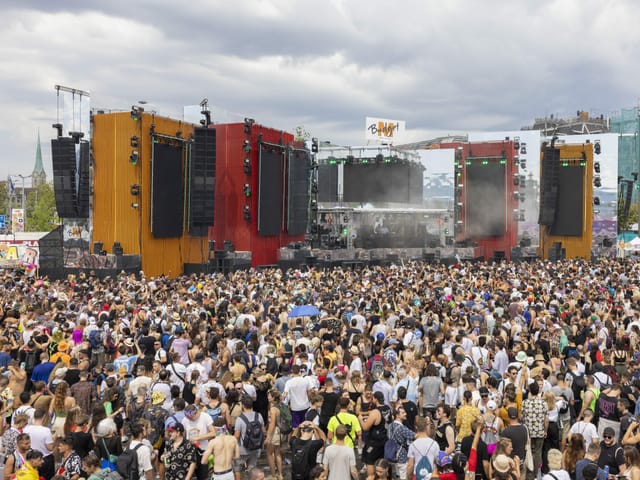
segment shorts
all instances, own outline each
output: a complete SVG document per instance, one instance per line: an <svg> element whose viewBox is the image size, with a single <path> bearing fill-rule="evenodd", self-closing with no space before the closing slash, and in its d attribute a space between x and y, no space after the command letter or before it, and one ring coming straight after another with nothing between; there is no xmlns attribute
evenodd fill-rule
<svg viewBox="0 0 640 480"><path fill-rule="evenodd" d="M240 455L240 459L247 471L257 466L257 462L262 450L255 450L243 455Z"/></svg>
<svg viewBox="0 0 640 480"><path fill-rule="evenodd" d="M407 463L396 463L394 464L393 465L393 469L395 473L396 478L402 479L406 479L407 477Z"/></svg>
<svg viewBox="0 0 640 480"><path fill-rule="evenodd" d="M377 460L384 457L384 444L380 445L372 444L366 444L363 450L362 456L362 460L365 465L374 465Z"/></svg>
<svg viewBox="0 0 640 480"><path fill-rule="evenodd" d="M274 446L280 446L281 442L281 436L279 427L276 426L273 433L271 440L271 444Z"/></svg>
<svg viewBox="0 0 640 480"><path fill-rule="evenodd" d="M211 477L212 480L234 480L234 473L233 469L229 469L229 470L222 472L218 473L214 472Z"/></svg>

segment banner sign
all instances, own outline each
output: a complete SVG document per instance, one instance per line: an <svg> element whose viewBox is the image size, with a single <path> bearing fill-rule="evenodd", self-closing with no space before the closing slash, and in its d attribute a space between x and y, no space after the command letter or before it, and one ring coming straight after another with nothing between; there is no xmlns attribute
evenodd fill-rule
<svg viewBox="0 0 640 480"><path fill-rule="evenodd" d="M392 142L397 140L405 133L405 121L385 119L373 117L366 117L366 131L365 136L367 141Z"/></svg>
<svg viewBox="0 0 640 480"><path fill-rule="evenodd" d="M24 209L12 209L11 213L12 229L12 233L24 232L25 228L24 221Z"/></svg>

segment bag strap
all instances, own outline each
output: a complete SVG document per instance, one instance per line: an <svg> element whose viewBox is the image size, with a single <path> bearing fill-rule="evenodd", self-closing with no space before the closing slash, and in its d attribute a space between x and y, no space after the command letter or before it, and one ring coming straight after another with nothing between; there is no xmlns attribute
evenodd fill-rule
<svg viewBox="0 0 640 480"><path fill-rule="evenodd" d="M547 474L552 477L553 477L554 480L559 480L558 477L550 472Z"/></svg>
<svg viewBox="0 0 640 480"><path fill-rule="evenodd" d="M110 457L111 455L109 450L106 444L106 440L105 442L104 437L102 437L102 442L108 456Z"/></svg>
<svg viewBox="0 0 640 480"><path fill-rule="evenodd" d="M336 412L335 417L340 425L342 425L346 426L346 424L340 420L339 413L337 413ZM348 434L349 438L353 441L354 439L351 435L351 430ZM352 427L351 423L349 426ZM349 429L352 430L353 430L353 428Z"/></svg>
<svg viewBox="0 0 640 480"><path fill-rule="evenodd" d="M43 394L41 393L29 403L29 404L32 408L34 404Z"/></svg>

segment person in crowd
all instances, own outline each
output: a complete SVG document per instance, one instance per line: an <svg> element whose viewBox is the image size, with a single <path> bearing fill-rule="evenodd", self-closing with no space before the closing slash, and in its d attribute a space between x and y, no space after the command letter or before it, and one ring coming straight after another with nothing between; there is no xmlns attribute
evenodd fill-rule
<svg viewBox="0 0 640 480"><path fill-rule="evenodd" d="M193 444L185 439L185 430L183 424L177 422L167 429L168 443L160 459L163 463L165 467L165 480L191 480L196 472L198 456L196 449ZM209 459L206 451L202 456L203 459Z"/></svg>
<svg viewBox="0 0 640 480"><path fill-rule="evenodd" d="M543 476L543 480L571 480L571 478L568 471L563 468L562 461L562 454L559 450L555 449L551 449L547 454L547 463L549 468L549 472Z"/></svg>
<svg viewBox="0 0 640 480"><path fill-rule="evenodd" d="M359 476L356 467L356 459L353 447L350 447L345 444L345 439L347 435L347 429L345 425L338 425L335 430L335 442L326 447L323 457L323 463L328 473L327 480L343 480L350 477L353 480L358 480Z"/></svg>

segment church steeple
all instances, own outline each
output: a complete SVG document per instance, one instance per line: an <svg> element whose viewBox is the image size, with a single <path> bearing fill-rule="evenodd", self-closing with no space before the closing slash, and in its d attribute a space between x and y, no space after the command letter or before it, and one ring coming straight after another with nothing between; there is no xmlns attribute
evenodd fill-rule
<svg viewBox="0 0 640 480"><path fill-rule="evenodd" d="M43 166L40 136L39 129L38 132L37 145L36 154L35 165L34 169L32 173L32 184L33 188L37 188L40 185L46 183L46 174Z"/></svg>

